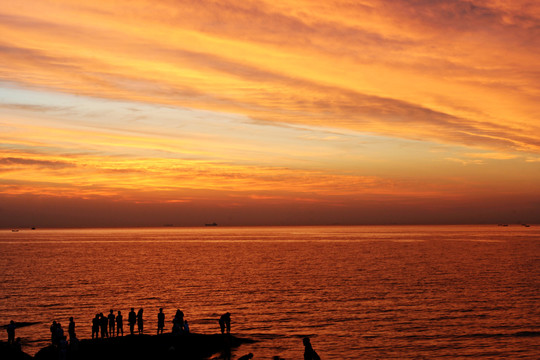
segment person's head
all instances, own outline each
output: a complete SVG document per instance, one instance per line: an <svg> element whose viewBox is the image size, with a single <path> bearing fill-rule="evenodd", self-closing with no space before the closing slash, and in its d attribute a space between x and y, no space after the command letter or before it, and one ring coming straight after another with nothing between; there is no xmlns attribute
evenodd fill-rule
<svg viewBox="0 0 540 360"><path fill-rule="evenodd" d="M305 337L304 336L303 341L304 346L308 346L312 345L310 343L310 339L307 337Z"/></svg>
<svg viewBox="0 0 540 360"><path fill-rule="evenodd" d="M14 325L15 323L12 319L10 322L11 325Z"/></svg>
<svg viewBox="0 0 540 360"><path fill-rule="evenodd" d="M131 311L134 311L134 308L132 306Z"/></svg>
<svg viewBox="0 0 540 360"><path fill-rule="evenodd" d="M113 309L110 309L110 313L113 314Z"/></svg>
<svg viewBox="0 0 540 360"><path fill-rule="evenodd" d="M160 308L159 311L160 313L163 312L163 308Z"/></svg>
<svg viewBox="0 0 540 360"><path fill-rule="evenodd" d="M121 315L121 311L118 311L118 315Z"/></svg>
<svg viewBox="0 0 540 360"><path fill-rule="evenodd" d="M73 322L74 318L73 320L73 317L71 317L69 318L70 322Z"/></svg>

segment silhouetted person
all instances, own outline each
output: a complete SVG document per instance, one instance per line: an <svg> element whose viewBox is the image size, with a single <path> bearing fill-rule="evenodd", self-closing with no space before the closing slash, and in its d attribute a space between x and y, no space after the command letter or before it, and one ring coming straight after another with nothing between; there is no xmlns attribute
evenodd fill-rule
<svg viewBox="0 0 540 360"><path fill-rule="evenodd" d="M60 342L64 336L64 331L60 322L58 322L56 327L55 334L55 345L60 345Z"/></svg>
<svg viewBox="0 0 540 360"><path fill-rule="evenodd" d="M219 320L218 320L220 328L221 334L224 334L225 330L225 322L223 316L221 316Z"/></svg>
<svg viewBox="0 0 540 360"><path fill-rule="evenodd" d="M227 334L230 334L231 324L231 320L229 311L220 317L219 322L221 332L223 335L226 329Z"/></svg>
<svg viewBox="0 0 540 360"><path fill-rule="evenodd" d="M108 321L106 317L102 314L104 313L100 313L100 322L101 338L105 338L108 337L107 329L108 325Z"/></svg>
<svg viewBox="0 0 540 360"><path fill-rule="evenodd" d="M15 342L15 332L16 326L14 321L12 319L6 329L8 336L8 344L13 345Z"/></svg>
<svg viewBox="0 0 540 360"><path fill-rule="evenodd" d="M189 333L190 331L189 325L187 320L185 320L184 323L184 331L185 333Z"/></svg>
<svg viewBox="0 0 540 360"><path fill-rule="evenodd" d="M109 314L107 318L108 318L108 324L109 330L108 332L110 337L113 337L115 334L115 316L112 309L111 309Z"/></svg>
<svg viewBox="0 0 540 360"><path fill-rule="evenodd" d="M54 346L56 343L57 326L57 322L55 321L53 321L51 326L50 327L51 337L51 341Z"/></svg>
<svg viewBox="0 0 540 360"><path fill-rule="evenodd" d="M68 333L70 342L74 340L76 338L75 329L75 325L74 318L72 317L69 318Z"/></svg>
<svg viewBox="0 0 540 360"><path fill-rule="evenodd" d="M140 308L137 314L137 322L138 332L139 334L143 334L143 327L144 323L143 318L143 308Z"/></svg>
<svg viewBox="0 0 540 360"><path fill-rule="evenodd" d="M163 308L160 308L159 311L158 315L157 334L163 334L163 330L165 325L165 315L163 312Z"/></svg>
<svg viewBox="0 0 540 360"><path fill-rule="evenodd" d="M308 337L306 337L303 339L303 343L305 347L304 356L304 360L320 360L320 358L313 348Z"/></svg>
<svg viewBox="0 0 540 360"><path fill-rule="evenodd" d="M131 308L131 310L128 315L128 324L130 328L130 334L133 335L134 333L134 328L137 318L133 308Z"/></svg>
<svg viewBox="0 0 540 360"><path fill-rule="evenodd" d="M95 335L96 340L99 336L100 322L99 314L96 314L94 318L92 320L92 338L93 340Z"/></svg>
<svg viewBox="0 0 540 360"><path fill-rule="evenodd" d="M115 335L119 336L120 331L123 337L123 315L122 317L121 311L118 311L116 318L117 332L118 333Z"/></svg>
<svg viewBox="0 0 540 360"><path fill-rule="evenodd" d="M248 360L253 358L253 354L251 353L248 354L243 356L242 355L239 359L238 357L238 360Z"/></svg>
<svg viewBox="0 0 540 360"><path fill-rule="evenodd" d="M174 334L178 334L179 333L183 330L184 320L184 313L180 310L178 309L173 320L173 327L172 331Z"/></svg>

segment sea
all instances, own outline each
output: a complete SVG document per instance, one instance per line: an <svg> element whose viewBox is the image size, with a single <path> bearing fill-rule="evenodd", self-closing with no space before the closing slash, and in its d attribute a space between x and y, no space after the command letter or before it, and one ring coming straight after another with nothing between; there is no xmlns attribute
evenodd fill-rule
<svg viewBox="0 0 540 360"><path fill-rule="evenodd" d="M24 351L33 354L50 342L50 326L53 320L60 322L66 331L69 317L75 317L77 337L91 338L91 321L95 314L122 311L125 319L131 307L144 309L145 333L156 334L158 309L164 308L167 332L172 326L172 319L177 309L183 310L193 332L207 334L220 333L218 318L225 312L231 312L232 334L256 340L234 350L233 359L251 352L255 359L303 359L302 338L309 337L314 348L323 360L394 359L540 359L540 226L326 226L304 227L180 227L101 229L42 229L0 230L0 326L13 321L35 324L16 329ZM3 341L8 334L2 329Z"/></svg>

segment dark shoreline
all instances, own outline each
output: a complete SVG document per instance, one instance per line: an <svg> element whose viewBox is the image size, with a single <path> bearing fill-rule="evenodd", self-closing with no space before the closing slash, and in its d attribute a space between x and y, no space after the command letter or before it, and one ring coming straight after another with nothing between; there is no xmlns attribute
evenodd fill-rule
<svg viewBox="0 0 540 360"><path fill-rule="evenodd" d="M16 359L56 360L60 359L91 360L115 360L127 358L131 360L147 360L151 359L162 360L174 359L181 360L202 360L219 353L225 354L245 343L254 343L253 339L241 338L231 335L213 334L209 335L192 333L175 335L169 333L160 335L129 335L121 337L115 337L100 339L80 339L77 344L69 344L63 354L60 354L60 348L50 345L39 350L33 357L21 351L15 350L5 342L0 342L0 358L7 360Z"/></svg>

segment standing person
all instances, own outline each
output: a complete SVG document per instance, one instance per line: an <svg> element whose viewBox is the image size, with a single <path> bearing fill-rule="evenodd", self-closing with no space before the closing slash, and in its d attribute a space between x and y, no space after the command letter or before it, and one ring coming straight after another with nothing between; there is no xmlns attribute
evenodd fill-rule
<svg viewBox="0 0 540 360"><path fill-rule="evenodd" d="M137 322L138 332L139 334L143 334L143 308L140 308L137 314Z"/></svg>
<svg viewBox="0 0 540 360"><path fill-rule="evenodd" d="M57 322L55 321L53 321L51 326L50 327L51 337L51 341L53 345L56 344L57 325Z"/></svg>
<svg viewBox="0 0 540 360"><path fill-rule="evenodd" d="M99 314L96 314L94 318L92 320L92 338L93 340L95 335L96 340L99 336L99 332L100 324Z"/></svg>
<svg viewBox="0 0 540 360"><path fill-rule="evenodd" d="M106 317L105 317L103 313L100 313L100 320L101 334L101 338L105 338L108 337L107 326L108 328L108 321Z"/></svg>
<svg viewBox="0 0 540 360"><path fill-rule="evenodd" d="M165 323L165 316L163 312L163 308L160 308L159 310L158 317L157 334L163 334L163 331Z"/></svg>
<svg viewBox="0 0 540 360"><path fill-rule="evenodd" d="M12 319L6 329L8 336L8 344L12 344L11 345L15 343L15 332L16 326L14 321Z"/></svg>
<svg viewBox="0 0 540 360"><path fill-rule="evenodd" d="M225 330L225 326L224 315L222 315L218 321L219 323L221 334L224 334Z"/></svg>
<svg viewBox="0 0 540 360"><path fill-rule="evenodd" d="M181 332L183 328L184 319L184 314L181 310L177 309L175 316L173 320L173 328L172 330L173 334L177 334Z"/></svg>
<svg viewBox="0 0 540 360"><path fill-rule="evenodd" d="M76 338L75 329L75 323L73 317L71 317L69 318L68 333L70 342L71 342Z"/></svg>
<svg viewBox="0 0 540 360"><path fill-rule="evenodd" d="M185 320L184 323L184 331L185 333L189 333L190 332L189 325L187 320Z"/></svg>
<svg viewBox="0 0 540 360"><path fill-rule="evenodd" d="M320 358L319 356L312 347L310 340L307 336L303 339L303 343L305 347L304 358L304 360L320 360Z"/></svg>
<svg viewBox="0 0 540 360"><path fill-rule="evenodd" d="M58 322L56 327L55 340L56 341L55 345L59 345L60 343L60 342L64 336L64 331L60 322Z"/></svg>
<svg viewBox="0 0 540 360"><path fill-rule="evenodd" d="M224 334L226 328L227 335L228 334L230 334L231 324L231 320L229 311L220 317L219 322L221 333Z"/></svg>
<svg viewBox="0 0 540 360"><path fill-rule="evenodd" d="M128 324L130 328L130 334L133 335L134 333L134 328L136 321L136 315L134 311L134 308L131 308L131 310L128 315Z"/></svg>
<svg viewBox="0 0 540 360"><path fill-rule="evenodd" d="M231 330L231 321L230 312L229 314L227 311L225 320L226 330L227 334L230 334Z"/></svg>
<svg viewBox="0 0 540 360"><path fill-rule="evenodd" d="M123 337L123 317L121 313L121 311L118 311L116 318L117 331L116 336L118 336L120 331Z"/></svg>
<svg viewBox="0 0 540 360"><path fill-rule="evenodd" d="M115 333L115 316L112 309L111 309L109 314L107 318L108 318L108 322L109 330L108 332L110 337L114 337Z"/></svg>

